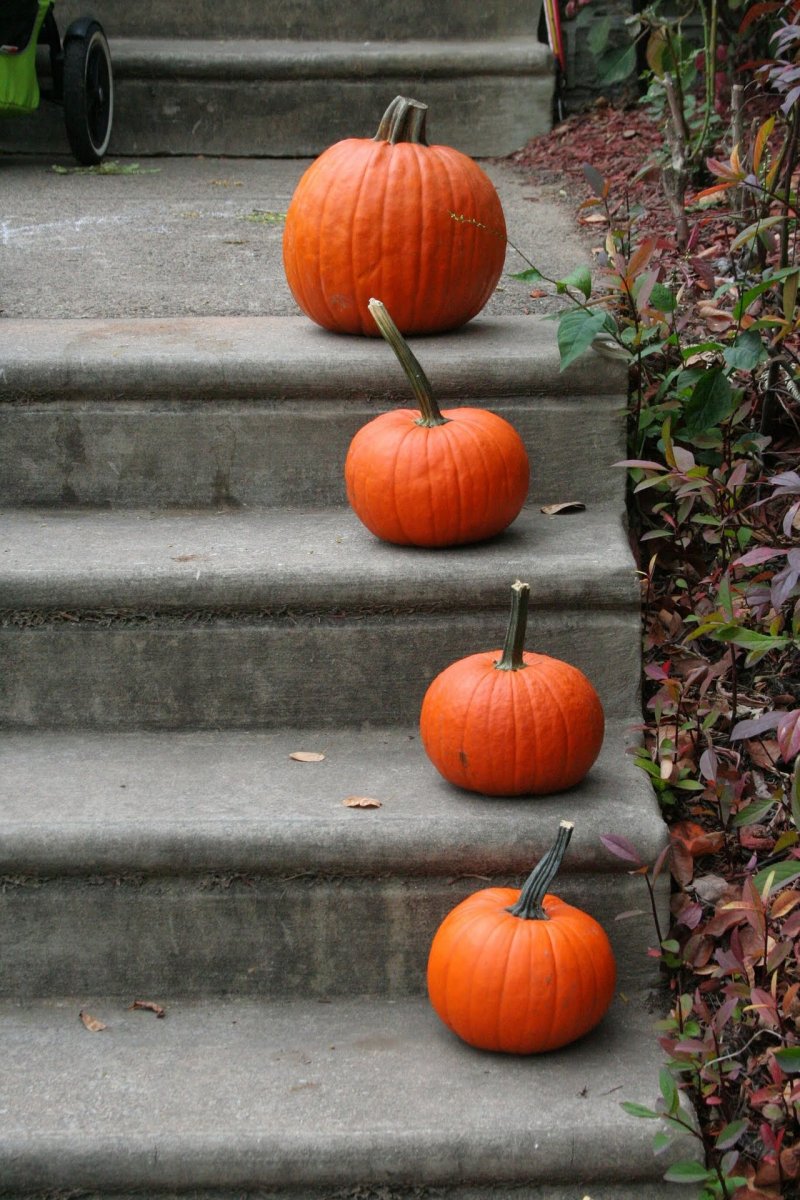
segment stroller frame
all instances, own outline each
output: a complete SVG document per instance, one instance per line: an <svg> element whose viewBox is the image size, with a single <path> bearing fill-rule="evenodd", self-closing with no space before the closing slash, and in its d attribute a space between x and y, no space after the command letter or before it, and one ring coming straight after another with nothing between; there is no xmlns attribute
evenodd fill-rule
<svg viewBox="0 0 800 1200"><path fill-rule="evenodd" d="M22 19L33 20L29 39L23 47L6 47L0 54L0 115L32 113L38 108L41 99L63 107L67 137L74 156L84 165L98 164L105 154L110 140L114 105L113 75L107 40L100 24L90 16L81 17L71 23L62 41L54 13L54 0L16 0L16 14ZM50 87L40 87L36 67L37 49L41 46L47 47L50 64ZM4 36L0 20L0 42Z"/></svg>

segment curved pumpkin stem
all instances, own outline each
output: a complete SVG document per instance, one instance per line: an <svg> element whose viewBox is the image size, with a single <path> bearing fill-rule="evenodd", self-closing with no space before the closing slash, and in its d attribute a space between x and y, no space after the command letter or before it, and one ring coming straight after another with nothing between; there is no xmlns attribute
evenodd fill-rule
<svg viewBox="0 0 800 1200"><path fill-rule="evenodd" d="M443 416L435 399L427 376L394 322L385 306L379 299L369 299L368 307L382 335L394 352L409 381L419 406L421 415L416 424L425 427L432 427L446 423L450 420Z"/></svg>
<svg viewBox="0 0 800 1200"><path fill-rule="evenodd" d="M550 919L544 909L542 903L545 896L561 865L574 828L573 822L561 820L556 841L547 854L542 857L528 878L521 891L518 901L506 910L513 915L522 919Z"/></svg>
<svg viewBox="0 0 800 1200"><path fill-rule="evenodd" d="M512 586L512 601L510 617L501 658L494 665L496 670L515 671L526 668L523 655L527 623L528 602L530 591L530 585L517 580Z"/></svg>
<svg viewBox="0 0 800 1200"><path fill-rule="evenodd" d="M427 105L414 99L397 96L388 107L382 118L375 136L372 140L392 143L407 142L427 146L426 129Z"/></svg>

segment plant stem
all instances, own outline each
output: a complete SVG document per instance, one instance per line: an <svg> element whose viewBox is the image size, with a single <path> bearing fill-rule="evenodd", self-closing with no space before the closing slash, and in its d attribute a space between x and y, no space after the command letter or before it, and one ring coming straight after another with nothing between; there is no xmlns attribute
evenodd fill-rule
<svg viewBox="0 0 800 1200"><path fill-rule="evenodd" d="M501 658L494 664L495 670L516 671L525 668L524 655L524 645L526 630L528 605L530 590L530 585L517 580L512 586L512 596L511 611Z"/></svg>
<svg viewBox="0 0 800 1200"><path fill-rule="evenodd" d="M506 910L511 914L522 919L549 920L542 904L545 895L561 865L574 828L573 822L561 820L555 844L534 868L523 887L517 902Z"/></svg>
<svg viewBox="0 0 800 1200"><path fill-rule="evenodd" d="M663 83L669 105L670 117L666 129L671 151L671 164L662 168L662 185L675 221L677 245L682 252L686 249L689 239L689 231L685 208L685 194L688 181L685 121L677 96L674 78L666 72Z"/></svg>
<svg viewBox="0 0 800 1200"><path fill-rule="evenodd" d="M434 397L430 383L423 369L398 329L383 303L376 299L369 299L368 307L382 335L394 352L409 381L419 406L421 415L416 424L428 428L447 423L449 419L443 416Z"/></svg>
<svg viewBox="0 0 800 1200"><path fill-rule="evenodd" d="M703 155L708 135L714 103L718 22L718 0L711 0L711 8L710 15L706 13L705 2L700 5L703 22L705 62L705 104L703 125L689 156L691 162Z"/></svg>

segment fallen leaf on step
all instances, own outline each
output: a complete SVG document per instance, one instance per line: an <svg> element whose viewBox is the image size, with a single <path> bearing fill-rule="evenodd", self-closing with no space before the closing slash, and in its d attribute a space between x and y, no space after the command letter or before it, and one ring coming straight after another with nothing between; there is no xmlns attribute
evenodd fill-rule
<svg viewBox="0 0 800 1200"><path fill-rule="evenodd" d="M90 1014L85 1010L81 1010L79 1015L86 1029L93 1033L102 1031L107 1028L106 1024Z"/></svg>
<svg viewBox="0 0 800 1200"><path fill-rule="evenodd" d="M584 511L586 507L585 503L580 501L568 501L545 505L541 508L541 512L547 515L558 515L562 513L566 513Z"/></svg>
<svg viewBox="0 0 800 1200"><path fill-rule="evenodd" d="M289 754L290 759L300 762L319 762L324 760L326 756L322 753L306 751L296 751Z"/></svg>
<svg viewBox="0 0 800 1200"><path fill-rule="evenodd" d="M352 808L379 808L383 805L381 801L373 798L364 796L353 795L347 797L342 801L343 805Z"/></svg>
<svg viewBox="0 0 800 1200"><path fill-rule="evenodd" d="M156 1002L149 1000L134 1000L134 1002L129 1006L131 1010L144 1010L153 1012L159 1018L164 1018L166 1015L166 1009L161 1005Z"/></svg>

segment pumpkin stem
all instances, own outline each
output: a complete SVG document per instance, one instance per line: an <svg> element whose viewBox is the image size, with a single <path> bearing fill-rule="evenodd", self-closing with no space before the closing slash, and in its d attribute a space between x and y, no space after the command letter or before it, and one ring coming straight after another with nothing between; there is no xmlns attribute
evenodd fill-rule
<svg viewBox="0 0 800 1200"><path fill-rule="evenodd" d="M427 146L426 129L427 105L416 100L397 95L390 104L383 116L373 141L384 141L394 144L401 142L408 142Z"/></svg>
<svg viewBox="0 0 800 1200"><path fill-rule="evenodd" d="M545 895L560 867L572 834L574 826L572 822L561 820L555 844L539 861L522 888L518 901L506 910L513 915L522 919L549 919L542 904Z"/></svg>
<svg viewBox="0 0 800 1200"><path fill-rule="evenodd" d="M497 670L514 671L525 668L524 656L524 644L526 632L528 604L530 589L530 585L517 580L512 586L512 600L510 617L501 659L493 665Z"/></svg>
<svg viewBox="0 0 800 1200"><path fill-rule="evenodd" d="M430 383L423 369L395 324L384 304L377 299L369 299L368 307L382 335L394 352L409 381L420 409L421 416L415 423L420 426L432 427L446 423L450 420L443 416L433 395Z"/></svg>

